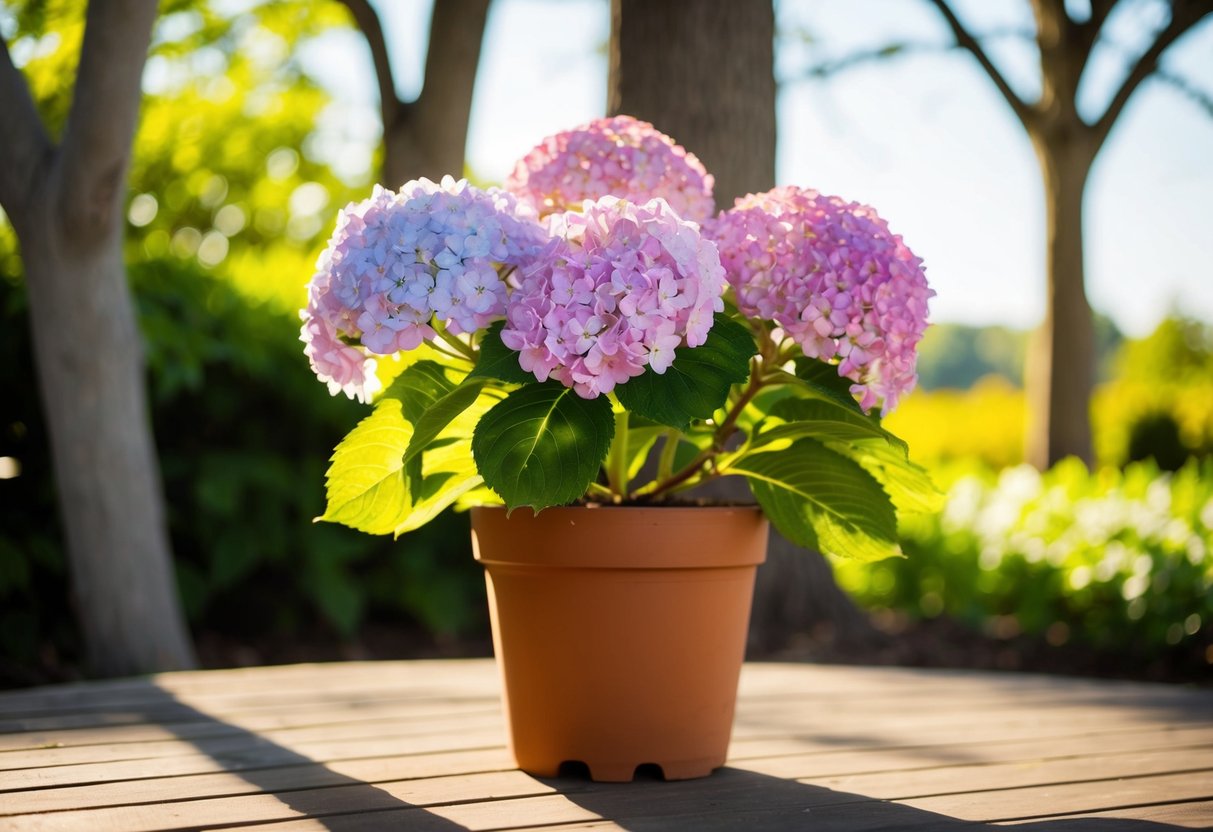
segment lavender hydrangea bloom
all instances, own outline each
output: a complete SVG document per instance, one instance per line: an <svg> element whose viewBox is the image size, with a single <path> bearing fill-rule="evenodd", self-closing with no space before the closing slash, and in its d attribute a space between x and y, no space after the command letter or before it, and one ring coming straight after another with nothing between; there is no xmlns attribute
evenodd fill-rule
<svg viewBox="0 0 1213 832"><path fill-rule="evenodd" d="M583 201L611 195L642 203L657 197L663 198L682 218L701 223L715 212L712 191L714 180L698 159L650 124L625 115L595 120L577 128L549 136L517 163L504 187L532 206L541 216L576 209Z"/></svg>
<svg viewBox="0 0 1213 832"><path fill-rule="evenodd" d="M609 196L583 203L580 209L548 218L553 238L545 253L522 271L519 288L511 295L501 340L519 354L519 364L541 382L553 377L585 398L596 398L647 369L664 374L680 345L701 346L713 322L713 312L723 310L724 272L714 245L702 238L696 225L681 219L662 198L640 205Z"/></svg>
<svg viewBox="0 0 1213 832"><path fill-rule="evenodd" d="M507 287L502 273L528 261L548 239L531 212L507 193L494 189L484 191L446 176L439 185L424 178L404 184L398 193L376 186L370 198L341 210L335 230L311 280L301 336L314 371L336 391L364 399L373 391L374 365L364 353L387 355L416 348L425 340L436 338L435 324L454 334L475 332L505 314Z"/></svg>
<svg viewBox="0 0 1213 832"><path fill-rule="evenodd" d="M838 374L855 382L851 389L866 411L880 404L885 415L916 385L916 348L926 328L928 299L935 294L928 288L921 262L871 208L790 185L736 200L736 206L705 225L705 233L716 242L742 314L772 320L811 357L838 362Z"/></svg>

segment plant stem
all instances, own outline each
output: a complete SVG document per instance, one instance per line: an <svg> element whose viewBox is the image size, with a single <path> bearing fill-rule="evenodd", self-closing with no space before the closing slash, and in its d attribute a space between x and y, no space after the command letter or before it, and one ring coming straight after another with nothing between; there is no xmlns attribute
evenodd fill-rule
<svg viewBox="0 0 1213 832"><path fill-rule="evenodd" d="M664 443L658 460L657 477L658 482L668 479L672 475L675 458L681 438L681 432L672 428L664 434Z"/></svg>
<svg viewBox="0 0 1213 832"><path fill-rule="evenodd" d="M471 345L465 342L448 332L443 326L437 325L435 330L439 337L448 345L457 351L462 357L467 359L474 364L478 358L478 353Z"/></svg>
<svg viewBox="0 0 1213 832"><path fill-rule="evenodd" d="M430 348L439 353L450 358L469 363L474 365L474 361L462 352L456 352L441 346L436 342L430 342Z"/></svg>
<svg viewBox="0 0 1213 832"><path fill-rule="evenodd" d="M610 489L596 482L591 482L587 491L588 495L602 498L610 502L615 502L615 495Z"/></svg>
<svg viewBox="0 0 1213 832"><path fill-rule="evenodd" d="M615 433L608 452L606 463L606 470L609 487L616 500L622 499L627 493L628 477L628 436L629 414L626 409L621 408L615 411Z"/></svg>
<svg viewBox="0 0 1213 832"><path fill-rule="evenodd" d="M723 452L728 441L736 431L736 423L744 409L766 385L768 380L761 361L757 357L751 361L751 370L749 382L742 392L732 404L714 433L711 445L701 451L685 466L677 472L663 478L659 477L652 489L637 493L650 498L678 489L701 473L701 469ZM713 475L703 475L702 480L710 479Z"/></svg>

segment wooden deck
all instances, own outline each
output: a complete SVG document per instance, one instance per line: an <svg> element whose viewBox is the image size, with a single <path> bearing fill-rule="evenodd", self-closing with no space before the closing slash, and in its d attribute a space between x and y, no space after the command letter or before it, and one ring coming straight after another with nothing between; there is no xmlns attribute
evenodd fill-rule
<svg viewBox="0 0 1213 832"><path fill-rule="evenodd" d="M261 830L663 830L971 830L1006 824L1048 832L1213 828L1213 691L1039 676L800 665L746 665L729 765L706 780L605 785L579 779L539 780L513 769L505 749L495 666L488 660L338 664L170 674L150 679L61 686L0 694L0 830L151 830L246 827Z"/></svg>

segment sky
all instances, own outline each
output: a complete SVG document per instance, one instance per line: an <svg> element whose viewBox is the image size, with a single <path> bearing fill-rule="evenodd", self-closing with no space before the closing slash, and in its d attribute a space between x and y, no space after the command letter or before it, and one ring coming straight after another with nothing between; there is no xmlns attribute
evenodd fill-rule
<svg viewBox="0 0 1213 832"><path fill-rule="evenodd" d="M1024 131L976 62L962 51L929 51L860 66L826 80L806 80L802 69L813 62L900 40L949 44L948 29L926 0L780 0L777 5L777 184L797 184L871 205L924 261L934 290L931 320L1029 329L1044 315L1044 205L1037 163ZM1213 322L1213 265L1207 247L1213 239L1213 116L1166 83L1148 81L1125 110L1095 164L1086 194L1087 290L1092 306L1132 337L1146 335L1170 312ZM501 181L519 158L545 136L605 114L609 4L606 0L493 0L471 109L468 166L482 180ZM366 168L366 152L378 139L376 87L366 43L353 31L325 37L305 60L325 66L318 75L336 96L329 123L339 129L350 174ZM1111 44L1097 52L1080 91L1080 107L1087 116L1099 113L1126 70L1126 60L1159 22L1157 4L1146 1L1113 19ZM379 0L400 96L407 100L420 92L431 0ZM1206 21L1166 53L1162 65L1213 96L1213 20ZM975 31L1023 29L1032 25L1027 0L968 0L955 5ZM1012 85L1026 96L1037 90L1033 48L1010 37L996 40L990 51Z"/></svg>

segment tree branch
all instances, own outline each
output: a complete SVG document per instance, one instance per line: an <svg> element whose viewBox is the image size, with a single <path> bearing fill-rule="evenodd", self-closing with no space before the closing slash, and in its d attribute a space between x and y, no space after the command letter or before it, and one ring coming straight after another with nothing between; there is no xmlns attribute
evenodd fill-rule
<svg viewBox="0 0 1213 832"><path fill-rule="evenodd" d="M0 120L0 155L5 161L0 167L0 202L15 227L19 224L46 158L53 150L53 144L47 135L24 78L11 61L6 42L0 37L0 112L5 114Z"/></svg>
<svg viewBox="0 0 1213 832"><path fill-rule="evenodd" d="M833 60L812 65L803 72L802 78L825 79L844 71L875 61L921 54L939 53L962 48L959 43L942 45L934 41L896 41L873 49L854 52ZM988 31L981 36L982 41L1008 37L1012 37L1029 40L1033 39L1033 32L1020 28L1008 28ZM780 83L797 80L793 78L781 79Z"/></svg>
<svg viewBox="0 0 1213 832"><path fill-rule="evenodd" d="M945 0L931 0L950 27L956 39L958 46L970 52L977 60L996 86L1025 128L1031 131L1034 115L1033 108L1018 96L986 54L977 40L961 23Z"/></svg>
<svg viewBox="0 0 1213 832"><path fill-rule="evenodd" d="M379 16L368 0L340 0L350 11L358 28L362 31L369 45L374 65L380 97L381 115L385 134L401 115L403 105L397 94L384 33Z"/></svg>
<svg viewBox="0 0 1213 832"><path fill-rule="evenodd" d="M88 7L85 32L72 102L64 132L55 196L64 227L72 230L67 239L85 246L108 234L121 211L123 188L141 101L141 81L157 9L157 0L93 0Z"/></svg>
<svg viewBox="0 0 1213 832"><path fill-rule="evenodd" d="M1129 100L1143 81L1157 70L1159 60L1164 51L1202 19L1213 12L1213 4L1205 0L1192 0L1172 3L1172 16L1168 25L1161 30L1154 41L1131 68L1123 83L1114 95L1104 113L1092 126L1097 148L1104 141Z"/></svg>
<svg viewBox="0 0 1213 832"><path fill-rule="evenodd" d="M1187 79L1160 67L1153 75L1154 80L1168 84L1205 111L1209 117L1213 119L1213 94L1197 86Z"/></svg>

